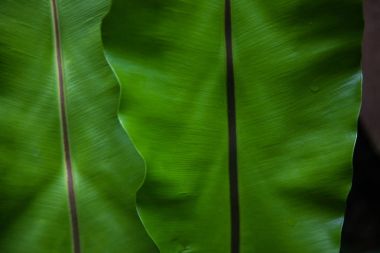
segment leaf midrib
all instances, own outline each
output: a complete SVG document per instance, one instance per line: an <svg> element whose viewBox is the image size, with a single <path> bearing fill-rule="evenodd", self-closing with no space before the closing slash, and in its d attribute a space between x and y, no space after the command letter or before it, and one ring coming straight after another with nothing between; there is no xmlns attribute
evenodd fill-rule
<svg viewBox="0 0 380 253"><path fill-rule="evenodd" d="M68 122L66 108L66 104L64 88L64 79L63 62L62 53L61 36L59 18L59 11L57 3L57 0L51 0L51 10L52 20L54 39L54 45L56 60L56 64L58 76L57 78L58 86L58 92L60 112L61 132L63 147L64 159L66 171L67 180L69 209L71 222L72 238L72 247L74 253L80 253L80 243L79 228L77 210L75 196L73 177L72 164L71 152L70 147L68 129Z"/></svg>
<svg viewBox="0 0 380 253"><path fill-rule="evenodd" d="M231 239L231 253L239 253L240 249L240 224L239 203L238 180L237 148L236 120L235 91L234 68L233 62L232 35L231 5L231 0L225 0L225 34L226 56L226 73L227 81L226 79L227 93L228 134L229 150L229 177L230 199Z"/></svg>

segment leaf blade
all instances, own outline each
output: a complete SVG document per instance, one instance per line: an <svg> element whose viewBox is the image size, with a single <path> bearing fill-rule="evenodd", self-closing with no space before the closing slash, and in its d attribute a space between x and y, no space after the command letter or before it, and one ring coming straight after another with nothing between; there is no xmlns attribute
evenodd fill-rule
<svg viewBox="0 0 380 253"><path fill-rule="evenodd" d="M359 106L361 18L360 1L322 1L311 4L301 0L279 1L232 1L232 17L233 45L236 81L236 100L239 189L241 206L241 252L265 252L269 249L281 252L337 252L339 248L339 236L345 201L349 186L352 150L355 137L355 123ZM226 85L226 66L223 1L212 1L197 3L168 1L164 3L131 1L127 3L115 0L115 7L111 12L103 28L107 56L122 84L121 118L147 163L147 177L138 199L139 212L148 231L162 252L184 251L213 252L230 252L231 229L229 196ZM350 16L350 26L342 26ZM121 28L116 28L117 24L126 24Z"/></svg>
<svg viewBox="0 0 380 253"><path fill-rule="evenodd" d="M8 135L1 135L1 173L7 176L1 178L1 215L8 224L2 230L0 252L71 252L72 245L67 194L66 176L63 156L56 67L50 1L1 1L0 30L6 34L1 39L1 59L8 59L7 65L1 64L1 101L2 105L0 126ZM81 251L86 252L156 252L155 246L144 230L135 210L135 192L141 183L144 175L144 165L119 123L117 113L119 89L116 81L104 57L100 34L100 23L109 6L109 1L58 1L62 55L64 85L74 182L77 204ZM7 149L6 143L11 143Z"/></svg>

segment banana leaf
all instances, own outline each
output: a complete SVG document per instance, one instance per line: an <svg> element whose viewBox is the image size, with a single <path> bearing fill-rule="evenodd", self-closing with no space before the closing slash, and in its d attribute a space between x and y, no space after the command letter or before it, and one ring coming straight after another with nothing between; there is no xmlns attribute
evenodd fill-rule
<svg viewBox="0 0 380 253"><path fill-rule="evenodd" d="M94 253L157 252L155 246L146 233L138 217L135 206L135 193L145 174L143 161L134 148L118 120L119 86L104 56L100 32L101 22L111 3L105 0L90 1L60 0L0 0L0 194L0 253L38 253L89 252Z"/></svg>
<svg viewBox="0 0 380 253"><path fill-rule="evenodd" d="M351 181L351 161L356 132L356 121L359 108L361 75L360 68L360 47L362 28L362 9L360 0L318 0L254 0L227 1L153 0L114 0L112 7L102 26L103 39L107 58L119 80L122 91L119 114L123 125L146 162L147 173L144 184L137 194L137 207L144 226L162 253L184 252L283 253L339 253L339 242L345 204Z"/></svg>

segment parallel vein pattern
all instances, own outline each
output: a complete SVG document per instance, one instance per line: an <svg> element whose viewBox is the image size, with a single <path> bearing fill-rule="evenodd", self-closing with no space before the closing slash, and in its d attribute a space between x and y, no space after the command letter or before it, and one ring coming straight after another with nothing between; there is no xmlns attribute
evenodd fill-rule
<svg viewBox="0 0 380 253"><path fill-rule="evenodd" d="M74 188L72 168L72 164L71 155L68 132L68 126L65 101L64 82L62 60L62 50L60 33L59 24L59 19L58 8L56 0L52 0L51 3L54 30L55 42L56 60L58 75L58 82L59 96L60 110L61 124L64 152L65 162L67 177L67 181L69 204L71 221L72 229L72 235L73 249L74 253L80 253L80 245L79 230L78 219Z"/></svg>

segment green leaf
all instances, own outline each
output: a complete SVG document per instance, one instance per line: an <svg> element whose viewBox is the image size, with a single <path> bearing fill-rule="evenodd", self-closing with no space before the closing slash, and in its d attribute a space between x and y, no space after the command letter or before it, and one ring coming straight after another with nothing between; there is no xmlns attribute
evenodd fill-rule
<svg viewBox="0 0 380 253"><path fill-rule="evenodd" d="M119 102L119 87L105 59L101 41L100 24L111 3L105 0L94 1L58 0L47 1L35 0L1 0L0 5L0 167L0 253L39 253L88 252L95 253L156 252L156 248L147 235L137 215L135 207L135 192L142 182L144 175L144 163L134 149L117 117L117 110ZM70 185L70 170L75 183Z"/></svg>
<svg viewBox="0 0 380 253"><path fill-rule="evenodd" d="M146 162L147 174L145 182L138 194L138 210L148 232L163 253L180 252L205 252L261 253L268 252L337 253L346 197L350 186L351 161L360 96L360 47L362 24L361 0L322 0L313 2L306 0L250 0L231 1L232 21L228 18L224 1L157 0L115 0L102 28L107 57L119 79L122 87L120 118ZM225 40L229 41L228 24L232 25L233 80L231 75L232 67L227 60ZM234 148L234 137L238 143Z"/></svg>

